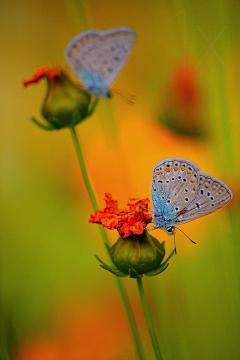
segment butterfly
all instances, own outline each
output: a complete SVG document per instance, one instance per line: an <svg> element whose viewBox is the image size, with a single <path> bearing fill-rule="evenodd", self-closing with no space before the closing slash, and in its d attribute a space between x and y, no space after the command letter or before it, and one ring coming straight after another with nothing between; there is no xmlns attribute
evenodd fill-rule
<svg viewBox="0 0 240 360"><path fill-rule="evenodd" d="M153 214L154 228L164 229L166 233L175 235L175 230L176 226L194 220L211 213L219 209L228 203L233 197L231 190L222 182L206 173L201 172L200 168L194 163L188 160L181 158L166 158L154 166L151 187L152 201L154 209ZM176 252L176 243L175 250Z"/></svg>
<svg viewBox="0 0 240 360"><path fill-rule="evenodd" d="M109 88L117 77L127 61L132 51L136 38L136 31L127 27L119 27L104 31L100 31L95 29L90 29L79 34L72 39L67 46L65 52L65 58L68 64L83 86L85 90L99 98L102 97L109 98L111 95Z"/></svg>

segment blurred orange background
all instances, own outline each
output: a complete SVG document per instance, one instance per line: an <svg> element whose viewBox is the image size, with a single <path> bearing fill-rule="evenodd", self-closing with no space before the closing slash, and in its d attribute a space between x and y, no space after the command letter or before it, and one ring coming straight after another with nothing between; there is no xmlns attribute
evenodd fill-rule
<svg viewBox="0 0 240 360"><path fill-rule="evenodd" d="M88 223L92 209L82 178L73 144L68 129L46 133L28 122L29 116L34 115L38 117L46 87L43 81L26 89L22 87L21 81L32 76L34 68L44 65L64 64L63 53L67 43L78 33L88 28L106 29L121 26L129 26L137 31L137 40L131 57L113 86L137 96L135 106L130 106L116 96L110 100L101 100L93 116L77 127L89 172L100 206L104 205L104 193L110 191L123 207L129 197L149 197L152 167L164 157L183 157L195 162L202 170L223 181L233 190L234 198L229 205L215 213L180 227L198 244L193 246L181 233L177 234L178 255L173 258L167 271L155 278L144 279L146 291L162 351L165 360L239 359L239 299L239 234L237 205L239 201L238 172L239 140L238 136L240 79L239 75L240 40L239 21L240 9L239 2L222 0L209 2L171 1L110 1L106 0L66 1L5 1L1 3L2 85L1 90L1 161L2 233L0 262L1 266L1 341L15 360L66 360L93 359L110 360L137 359L134 343L113 276L100 268L93 254L107 261L98 228ZM140 330L148 360L154 359L134 280L127 278L123 280L129 294ZM161 241L166 240L167 254L173 249L173 239L158 229L153 235ZM117 232L108 232L112 244L117 238Z"/></svg>

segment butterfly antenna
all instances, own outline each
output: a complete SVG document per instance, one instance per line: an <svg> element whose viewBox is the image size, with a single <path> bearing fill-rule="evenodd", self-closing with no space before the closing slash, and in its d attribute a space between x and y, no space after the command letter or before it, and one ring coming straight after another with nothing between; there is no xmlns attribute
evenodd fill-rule
<svg viewBox="0 0 240 360"><path fill-rule="evenodd" d="M123 100L130 105L134 105L135 96L133 95L128 94L123 92L116 89L112 89L112 93L113 92Z"/></svg>
<svg viewBox="0 0 240 360"><path fill-rule="evenodd" d="M174 232L173 236L174 234L174 242L175 256L177 254L176 243L176 237Z"/></svg>
<svg viewBox="0 0 240 360"><path fill-rule="evenodd" d="M114 91L117 96L118 96L129 105L134 105L134 102L133 101L128 99L123 95L115 91ZM113 93L113 90L112 91Z"/></svg>
<svg viewBox="0 0 240 360"><path fill-rule="evenodd" d="M196 244L196 242L195 242L191 239L189 239L191 238L187 236L186 233L185 233L179 228L175 226L175 229L177 229L185 235L192 243Z"/></svg>
<svg viewBox="0 0 240 360"><path fill-rule="evenodd" d="M121 94L126 96L127 98L132 99L136 99L136 95L132 94L129 93L119 89L114 88L113 90Z"/></svg>

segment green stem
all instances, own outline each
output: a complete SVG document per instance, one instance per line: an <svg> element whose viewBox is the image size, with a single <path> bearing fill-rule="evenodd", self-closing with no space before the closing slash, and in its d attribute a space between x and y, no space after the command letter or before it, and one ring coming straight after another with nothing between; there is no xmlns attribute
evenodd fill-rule
<svg viewBox="0 0 240 360"><path fill-rule="evenodd" d="M121 281L119 278L115 277L122 299L125 308L132 332L136 345L139 357L141 360L145 360L145 357L139 333L136 324L131 307L128 297ZM85 184L93 207L95 213L98 209L98 205L91 183L88 174L83 155L77 135L74 127L70 129L78 157L79 162ZM109 252L110 246L108 238L105 229L101 226L99 226L103 242L107 251L108 258L112 263Z"/></svg>
<svg viewBox="0 0 240 360"><path fill-rule="evenodd" d="M148 327L151 339L155 354L157 360L163 360L158 342L154 328L146 298L143 286L142 279L138 277L137 281L140 297L143 309Z"/></svg>
<svg viewBox="0 0 240 360"><path fill-rule="evenodd" d="M92 103L91 107L88 113L87 112L87 117L86 115L85 119L91 116L95 110L95 109L98 104L99 100L97 97Z"/></svg>

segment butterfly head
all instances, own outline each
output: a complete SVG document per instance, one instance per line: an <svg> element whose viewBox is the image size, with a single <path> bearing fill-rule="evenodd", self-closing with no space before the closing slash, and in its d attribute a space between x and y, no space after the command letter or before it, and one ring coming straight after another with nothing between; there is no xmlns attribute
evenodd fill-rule
<svg viewBox="0 0 240 360"><path fill-rule="evenodd" d="M160 228L160 229L165 230L166 233L171 235L175 233L175 229L173 225L172 225L174 222L174 218L168 212L164 213L161 213L157 211L153 213L153 218L154 224Z"/></svg>

